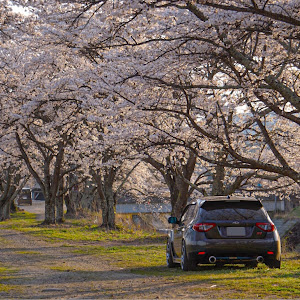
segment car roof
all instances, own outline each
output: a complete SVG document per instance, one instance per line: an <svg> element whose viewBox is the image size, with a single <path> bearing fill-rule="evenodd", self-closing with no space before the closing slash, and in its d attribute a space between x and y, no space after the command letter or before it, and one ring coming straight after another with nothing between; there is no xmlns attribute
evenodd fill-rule
<svg viewBox="0 0 300 300"><path fill-rule="evenodd" d="M234 196L233 196L210 196L206 197L203 197L197 200L200 202L207 201L223 201L227 202L238 201L258 201L259 203L259 200L253 197Z"/></svg>

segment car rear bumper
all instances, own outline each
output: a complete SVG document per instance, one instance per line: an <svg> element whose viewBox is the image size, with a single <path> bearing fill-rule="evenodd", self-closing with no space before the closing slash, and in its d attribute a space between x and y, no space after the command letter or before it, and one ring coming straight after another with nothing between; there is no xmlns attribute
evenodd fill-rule
<svg viewBox="0 0 300 300"><path fill-rule="evenodd" d="M273 239L250 239L228 239L224 240L220 239L212 239L204 241L200 241L193 243L186 243L187 251L189 258L199 263L212 263L208 261L211 256L215 257L218 261L223 262L234 263L251 261L255 261L257 257L262 256L263 260L274 259L280 260L281 253L280 244L280 240L276 241L272 238Z"/></svg>

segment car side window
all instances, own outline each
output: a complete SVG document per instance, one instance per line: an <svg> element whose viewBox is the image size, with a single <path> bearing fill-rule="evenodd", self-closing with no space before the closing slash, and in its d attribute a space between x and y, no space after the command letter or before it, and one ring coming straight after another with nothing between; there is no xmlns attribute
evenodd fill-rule
<svg viewBox="0 0 300 300"><path fill-rule="evenodd" d="M193 219L196 205L194 204L190 204L192 205L187 206L182 216L181 217L180 221L182 225L187 224Z"/></svg>

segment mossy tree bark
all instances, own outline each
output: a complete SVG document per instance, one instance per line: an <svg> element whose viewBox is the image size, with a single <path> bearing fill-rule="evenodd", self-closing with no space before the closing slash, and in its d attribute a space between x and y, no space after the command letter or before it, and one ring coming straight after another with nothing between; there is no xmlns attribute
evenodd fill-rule
<svg viewBox="0 0 300 300"><path fill-rule="evenodd" d="M98 172L92 171L94 180L96 184L97 188L97 192L99 196L102 214L102 226L110 229L114 229L116 225L115 222L115 194L113 190L113 184L115 180L117 169L114 167L106 167L101 170L96 171Z"/></svg>
<svg viewBox="0 0 300 300"><path fill-rule="evenodd" d="M21 177L21 176L18 172L18 168L11 166L2 171L0 179L0 222L10 218L11 207L14 202L14 200L17 196L28 180L28 176Z"/></svg>

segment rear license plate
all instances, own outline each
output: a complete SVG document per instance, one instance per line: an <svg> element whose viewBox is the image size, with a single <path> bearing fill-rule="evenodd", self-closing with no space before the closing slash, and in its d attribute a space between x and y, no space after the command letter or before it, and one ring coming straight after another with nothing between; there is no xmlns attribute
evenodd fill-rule
<svg viewBox="0 0 300 300"><path fill-rule="evenodd" d="M227 236L244 236L246 235L245 228L246 227L227 227Z"/></svg>

